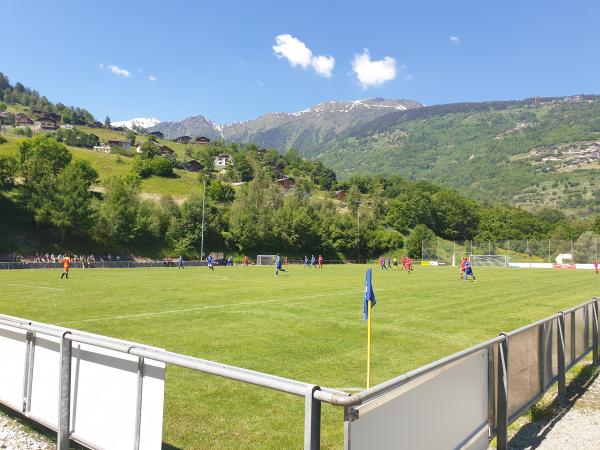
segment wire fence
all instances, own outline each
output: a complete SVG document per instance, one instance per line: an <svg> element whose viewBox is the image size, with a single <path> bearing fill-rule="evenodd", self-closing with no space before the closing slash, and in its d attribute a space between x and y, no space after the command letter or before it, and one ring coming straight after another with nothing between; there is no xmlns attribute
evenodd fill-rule
<svg viewBox="0 0 600 450"><path fill-rule="evenodd" d="M422 241L421 258L425 260L441 260L450 262L454 259L459 260L461 256L478 255L492 255L505 256L509 261L528 262L537 262L556 263L558 258L564 263L592 263L599 258L600 236L584 233L578 240L528 240L482 241L445 241L441 239Z"/></svg>

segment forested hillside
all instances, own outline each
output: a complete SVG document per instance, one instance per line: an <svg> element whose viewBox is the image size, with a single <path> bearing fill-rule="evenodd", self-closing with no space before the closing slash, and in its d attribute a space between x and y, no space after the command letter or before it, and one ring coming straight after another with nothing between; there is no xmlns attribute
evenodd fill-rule
<svg viewBox="0 0 600 450"><path fill-rule="evenodd" d="M599 204L600 185L595 182L600 164L600 100L594 96L554 99L542 99L519 102L443 105L393 113L376 121L353 128L316 151L303 153L307 156L316 157L335 169L342 179L356 173L399 175L415 180L424 179L455 188L467 196L490 201L504 201L534 209L550 206L583 216L597 213Z"/></svg>

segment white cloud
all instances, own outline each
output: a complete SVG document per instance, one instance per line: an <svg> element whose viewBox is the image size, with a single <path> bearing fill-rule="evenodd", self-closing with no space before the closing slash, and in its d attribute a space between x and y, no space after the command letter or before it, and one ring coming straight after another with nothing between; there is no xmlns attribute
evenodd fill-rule
<svg viewBox="0 0 600 450"><path fill-rule="evenodd" d="M452 44L458 45L460 42L460 38L457 36L453 36L455 35L451 36L450 37L449 39Z"/></svg>
<svg viewBox="0 0 600 450"><path fill-rule="evenodd" d="M366 48L362 54L355 54L352 64L352 68L356 75L359 83L363 89L373 86L377 86L395 79L397 74L396 61L394 57L385 57L380 60L371 60L369 50Z"/></svg>
<svg viewBox="0 0 600 450"><path fill-rule="evenodd" d="M109 70L114 74L122 77L126 77L126 78L131 76L131 73L127 70L114 65L100 63L99 62L98 67L103 70L105 69Z"/></svg>
<svg viewBox="0 0 600 450"><path fill-rule="evenodd" d="M151 74L148 76L148 80L152 82L157 81L157 77Z"/></svg>
<svg viewBox="0 0 600 450"><path fill-rule="evenodd" d="M276 44L272 47L275 54L278 58L284 58L288 60L293 67L299 66L306 70L308 67L312 67L317 75L323 76L328 78L331 77L335 64L335 58L328 55L320 55L314 56L311 50L300 40L289 34L282 34L275 37Z"/></svg>
<svg viewBox="0 0 600 450"><path fill-rule="evenodd" d="M113 74L124 77L130 77L131 74L128 70L121 68L115 65L109 65L108 67Z"/></svg>
<svg viewBox="0 0 600 450"><path fill-rule="evenodd" d="M334 57L330 56L318 55L320 56L313 57L312 61L312 65L314 69L317 74L328 78L332 77L332 72L335 65L335 61Z"/></svg>

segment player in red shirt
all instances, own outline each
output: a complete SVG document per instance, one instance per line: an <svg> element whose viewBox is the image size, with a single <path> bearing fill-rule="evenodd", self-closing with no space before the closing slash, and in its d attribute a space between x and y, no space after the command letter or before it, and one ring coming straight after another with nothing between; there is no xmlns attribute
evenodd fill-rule
<svg viewBox="0 0 600 450"><path fill-rule="evenodd" d="M324 260L322 255L319 255L318 258L318 265L319 269L322 269L323 265L323 262Z"/></svg>
<svg viewBox="0 0 600 450"><path fill-rule="evenodd" d="M467 259L464 255L461 260L460 271L460 279L463 281L466 268L466 263Z"/></svg>
<svg viewBox="0 0 600 450"><path fill-rule="evenodd" d="M242 263L244 267L248 267L249 259L247 255L246 254L243 258L243 262Z"/></svg>
<svg viewBox="0 0 600 450"><path fill-rule="evenodd" d="M381 270L383 271L384 269L384 260L383 256L380 256L379 261L379 265Z"/></svg>
<svg viewBox="0 0 600 450"><path fill-rule="evenodd" d="M600 274L599 273L598 266L598 260L596 259L594 259L594 267L596 275Z"/></svg>

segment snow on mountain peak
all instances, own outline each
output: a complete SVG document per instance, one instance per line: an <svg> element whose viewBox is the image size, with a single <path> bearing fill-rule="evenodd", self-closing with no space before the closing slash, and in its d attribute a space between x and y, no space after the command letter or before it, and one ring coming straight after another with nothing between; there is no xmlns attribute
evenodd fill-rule
<svg viewBox="0 0 600 450"><path fill-rule="evenodd" d="M111 125L115 127L123 127L131 129L135 126L140 127L145 129L153 127L161 122L158 118L146 117L144 118L137 118L126 120L121 121L111 122Z"/></svg>

